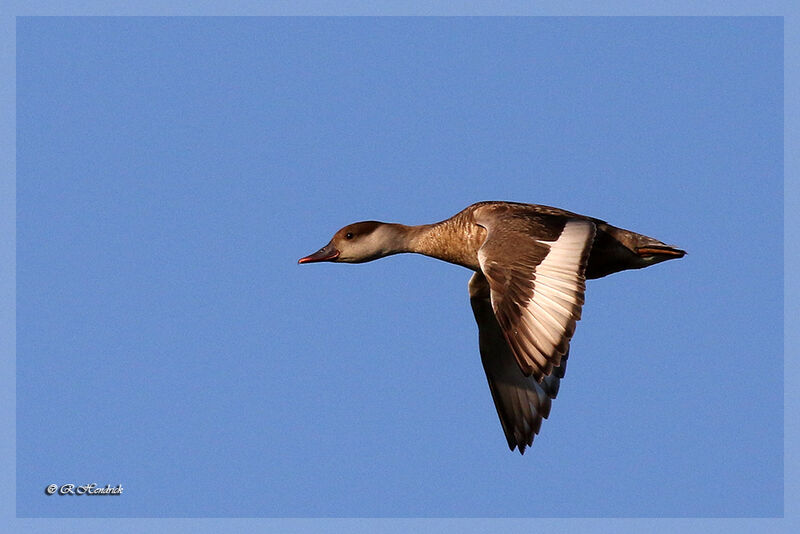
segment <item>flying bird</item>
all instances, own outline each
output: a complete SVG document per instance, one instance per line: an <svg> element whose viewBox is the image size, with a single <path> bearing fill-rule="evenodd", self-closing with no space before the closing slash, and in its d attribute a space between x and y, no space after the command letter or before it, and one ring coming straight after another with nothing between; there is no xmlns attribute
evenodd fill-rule
<svg viewBox="0 0 800 534"><path fill-rule="evenodd" d="M356 222L337 231L329 243L318 251L297 261L301 264L319 262L363 263L398 253L418 253L462 266L474 271L468 285L471 304L479 332L479 350L491 393L509 448L523 453L539 432L543 418L547 418L565 372L570 342L584 302L585 281L629 269L637 269L684 256L686 252L652 238L610 225L602 220L543 205L493 201L474 203L450 218L437 223L414 226L373 221Z"/></svg>

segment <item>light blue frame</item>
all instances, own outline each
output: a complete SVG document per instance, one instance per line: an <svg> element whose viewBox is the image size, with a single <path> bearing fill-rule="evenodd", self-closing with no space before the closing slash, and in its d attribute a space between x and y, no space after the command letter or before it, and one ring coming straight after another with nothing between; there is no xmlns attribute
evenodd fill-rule
<svg viewBox="0 0 800 534"><path fill-rule="evenodd" d="M784 22L784 88L800 88L800 9L780 1L747 2L739 0L695 2L680 0L674 2L618 1L600 3L592 1L555 2L495 1L457 2L350 0L335 9L325 0L275 2L248 0L231 0L227 2L146 0L134 3L83 0L66 3L62 0L5 1L0 9L0 107L3 116L0 131L0 345L2 367L0 371L0 416L6 429L0 436L4 475L0 491L4 532L81 532L111 529L116 532L222 532L226 531L333 532L357 533L422 531L437 532L616 532L771 532L800 531L797 511L800 500L800 472L797 451L800 405L798 345L800 341L797 318L800 314L800 238L800 188L798 184L800 133L800 98L792 99L791 90L784 92L784 169L785 345L785 393L784 519L346 519L136 519L16 519L15 412L16 187L15 172L16 142L16 16L175 15L482 15L717 16L780 16Z"/></svg>

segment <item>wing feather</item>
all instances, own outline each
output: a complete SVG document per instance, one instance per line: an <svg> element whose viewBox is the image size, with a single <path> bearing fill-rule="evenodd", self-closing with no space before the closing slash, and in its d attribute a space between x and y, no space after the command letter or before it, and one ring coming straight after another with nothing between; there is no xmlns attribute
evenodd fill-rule
<svg viewBox="0 0 800 534"><path fill-rule="evenodd" d="M557 394L567 355L562 358L562 367L558 368L540 384L532 377L526 377L522 372L495 315L491 302L489 285L485 277L480 273L475 273L470 282L471 305L479 328L479 342L482 363L486 374L489 388L510 450L518 449L522 454L527 447L532 445L534 438L540 431L543 419L549 416L551 408L551 400Z"/></svg>
<svg viewBox="0 0 800 534"><path fill-rule="evenodd" d="M492 309L511 350L525 376L532 376L540 382L559 366L569 350L569 343L581 314L585 288L585 270L595 233L595 224L589 220L537 213L512 214L489 210L475 212L476 222L487 229L487 237L477 254L482 271L489 285Z"/></svg>

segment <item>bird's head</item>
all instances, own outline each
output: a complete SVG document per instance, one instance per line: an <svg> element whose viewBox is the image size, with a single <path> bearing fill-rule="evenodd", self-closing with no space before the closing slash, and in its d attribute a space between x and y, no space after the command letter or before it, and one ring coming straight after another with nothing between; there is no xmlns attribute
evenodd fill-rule
<svg viewBox="0 0 800 534"><path fill-rule="evenodd" d="M328 261L332 262L361 263L371 261L401 251L397 246L398 240L398 228L402 226L374 221L365 221L351 224L342 228L336 232L330 242L318 251L298 260L299 264Z"/></svg>

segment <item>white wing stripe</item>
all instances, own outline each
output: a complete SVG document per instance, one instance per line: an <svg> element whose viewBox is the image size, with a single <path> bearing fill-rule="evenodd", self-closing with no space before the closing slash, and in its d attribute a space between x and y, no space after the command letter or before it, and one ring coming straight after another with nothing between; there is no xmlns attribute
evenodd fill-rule
<svg viewBox="0 0 800 534"><path fill-rule="evenodd" d="M561 280L555 280L548 276L544 275L540 276L537 272L536 279L532 281L532 284L536 290L545 291L549 294L556 297L561 297L567 300L571 306L574 302L574 298L576 282L569 283L571 282L562 278Z"/></svg>
<svg viewBox="0 0 800 534"><path fill-rule="evenodd" d="M534 282L534 290L553 298L559 298L565 301L571 306L577 303L577 292L574 288L579 285L579 281L575 280L569 285L568 289L562 289L555 286L548 277L538 277Z"/></svg>
<svg viewBox="0 0 800 534"><path fill-rule="evenodd" d="M558 346L564 326L564 322L552 316L549 310L533 299L526 310L527 314L543 326L542 330L544 330L553 346ZM531 309L532 305L538 307L541 313L535 313Z"/></svg>
<svg viewBox="0 0 800 534"><path fill-rule="evenodd" d="M547 349L542 341L542 334L534 327L530 332L525 329L518 331L525 343L527 349L531 351L535 359L542 365L546 365L547 361L547 356L552 351ZM543 358L540 361L539 357Z"/></svg>
<svg viewBox="0 0 800 534"><path fill-rule="evenodd" d="M539 290L539 294L543 300L547 300L551 303L548 307L552 315L561 319L568 318L572 313L570 305L574 303L557 294L551 294L541 291L541 289L534 285L534 290Z"/></svg>
<svg viewBox="0 0 800 534"><path fill-rule="evenodd" d="M582 258L593 229L592 224L584 221L569 221L565 226L559 238L554 241L539 241L550 246L548 254L535 269L533 275L534 291L522 317L536 341L537 348L548 349L549 355L559 346L574 313L568 306L581 306L581 293L584 284L579 274Z"/></svg>

